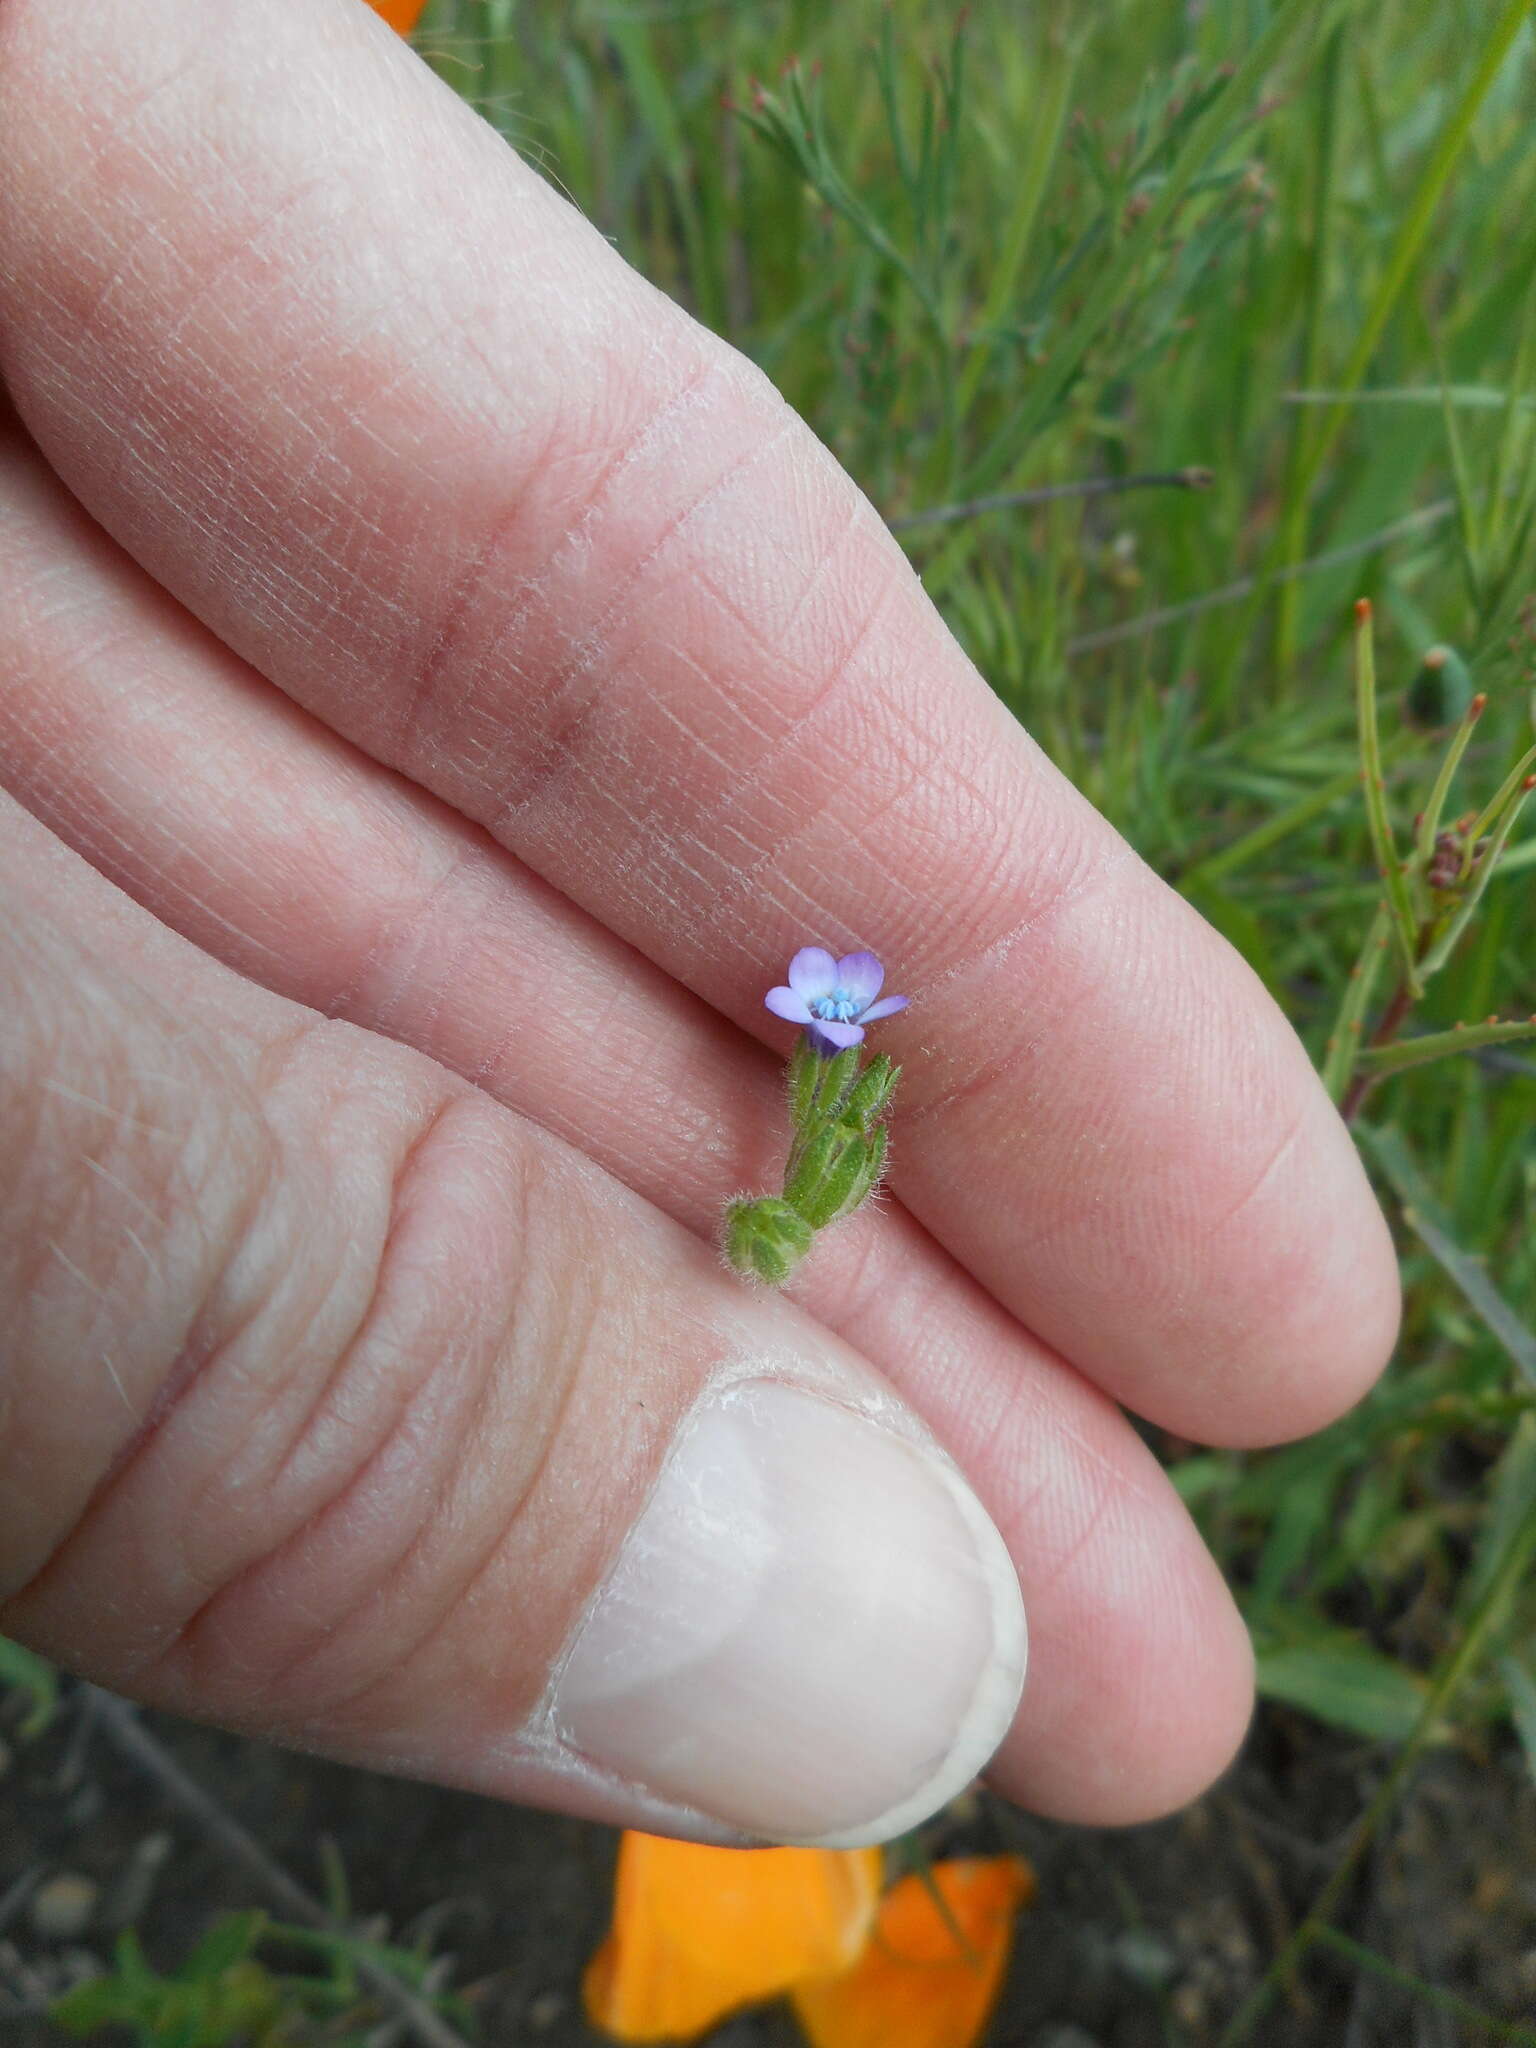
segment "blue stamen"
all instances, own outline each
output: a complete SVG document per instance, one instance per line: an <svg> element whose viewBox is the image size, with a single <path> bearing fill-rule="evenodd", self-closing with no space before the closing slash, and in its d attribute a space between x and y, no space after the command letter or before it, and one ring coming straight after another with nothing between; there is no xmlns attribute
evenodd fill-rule
<svg viewBox="0 0 1536 2048"><path fill-rule="evenodd" d="M849 995L840 985L829 993L811 1000L809 1007L813 1016L824 1021L852 1022L856 1019L860 1006L857 1000Z"/></svg>

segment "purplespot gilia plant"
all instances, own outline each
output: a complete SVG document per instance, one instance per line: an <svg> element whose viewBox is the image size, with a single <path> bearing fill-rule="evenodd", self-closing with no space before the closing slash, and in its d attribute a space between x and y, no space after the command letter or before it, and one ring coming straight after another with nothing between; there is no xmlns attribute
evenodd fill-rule
<svg viewBox="0 0 1536 2048"><path fill-rule="evenodd" d="M792 1139L779 1196L737 1197L727 1204L721 1237L727 1262L739 1276L774 1286L784 1286L809 1250L816 1233L854 1213L877 1189L887 1154L887 1117L901 1070L883 1053L863 1064L866 1027L907 1007L907 996L881 996L885 970L873 952L856 952L837 958L819 946L801 948L790 962L787 984L767 991L765 1007L803 1028L787 1067Z"/></svg>

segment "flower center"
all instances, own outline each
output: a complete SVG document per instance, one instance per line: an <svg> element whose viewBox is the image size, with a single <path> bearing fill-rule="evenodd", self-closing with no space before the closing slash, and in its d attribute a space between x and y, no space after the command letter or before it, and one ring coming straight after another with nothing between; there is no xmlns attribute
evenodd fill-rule
<svg viewBox="0 0 1536 2048"><path fill-rule="evenodd" d="M811 1000L808 1006L814 1017L824 1021L851 1022L857 1017L860 1006L857 1000L839 985L828 993Z"/></svg>

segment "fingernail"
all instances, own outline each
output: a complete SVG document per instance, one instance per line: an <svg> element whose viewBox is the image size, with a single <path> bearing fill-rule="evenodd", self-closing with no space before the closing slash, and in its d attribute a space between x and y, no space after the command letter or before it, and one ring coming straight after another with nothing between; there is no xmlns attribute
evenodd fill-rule
<svg viewBox="0 0 1536 2048"><path fill-rule="evenodd" d="M942 1456L870 1418L783 1383L751 1380L712 1393L690 1414L610 1576L587 1612L556 1685L551 1717L562 1740L588 1760L654 1795L756 1837L845 1847L892 1838L943 1805L982 1769L1010 1726L1022 1685L1027 1637L1016 1575L1000 1536L970 1490Z"/></svg>

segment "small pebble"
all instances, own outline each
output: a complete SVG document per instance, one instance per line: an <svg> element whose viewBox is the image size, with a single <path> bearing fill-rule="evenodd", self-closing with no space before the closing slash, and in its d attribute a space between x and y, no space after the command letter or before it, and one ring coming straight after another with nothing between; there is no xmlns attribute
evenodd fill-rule
<svg viewBox="0 0 1536 2048"><path fill-rule="evenodd" d="M1167 1984L1178 1971L1178 1959L1172 1948L1156 1934L1144 1929L1129 1929L1117 1935L1111 1945L1111 1954L1115 1967L1129 1980L1148 1989Z"/></svg>
<svg viewBox="0 0 1536 2048"><path fill-rule="evenodd" d="M98 1895L98 1887L92 1880L78 1873L64 1872L46 1881L37 1888L29 1902L28 1913L34 1931L45 1940L69 1941L83 1933L92 1918Z"/></svg>
<svg viewBox="0 0 1536 2048"><path fill-rule="evenodd" d="M530 2028L538 2032L546 2032L566 2014L567 2000L564 1994L556 1990L547 1990L536 1995L530 2000L527 2010L527 2018Z"/></svg>

